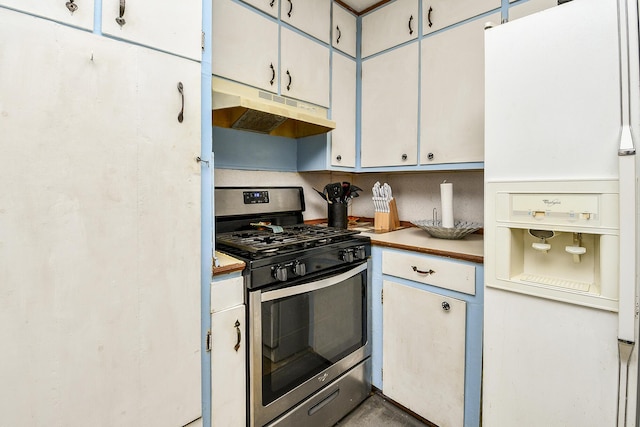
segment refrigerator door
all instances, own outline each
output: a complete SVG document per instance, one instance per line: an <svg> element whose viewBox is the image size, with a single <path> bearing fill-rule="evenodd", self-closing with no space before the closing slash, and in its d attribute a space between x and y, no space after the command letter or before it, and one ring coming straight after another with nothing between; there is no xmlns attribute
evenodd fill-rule
<svg viewBox="0 0 640 427"><path fill-rule="evenodd" d="M493 276L489 268L486 272L484 335L483 425L488 426L517 425L521 426L612 425L629 426L638 424L638 346L630 345L638 340L638 198L638 159L632 150L638 146L640 99L637 0L575 0L485 31L485 189L492 189L492 183L527 182L563 182L578 186L575 193L594 191L587 181L616 184L619 196L618 229L610 232L620 237L618 262L609 262L599 267L618 271L620 279L613 281L619 290L618 307L608 312L515 293L491 287ZM497 253L488 241L495 239L496 224L491 214L496 207L492 197L485 195L485 264Z"/></svg>
<svg viewBox="0 0 640 427"><path fill-rule="evenodd" d="M617 179L618 160L617 153L620 134L620 80L616 1L576 0L485 31L485 123L485 177L486 181L505 180L532 180Z"/></svg>

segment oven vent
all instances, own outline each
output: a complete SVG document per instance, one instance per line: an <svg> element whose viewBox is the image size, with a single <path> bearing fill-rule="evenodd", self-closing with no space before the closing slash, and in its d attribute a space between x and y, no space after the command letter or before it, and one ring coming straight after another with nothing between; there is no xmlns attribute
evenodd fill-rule
<svg viewBox="0 0 640 427"><path fill-rule="evenodd" d="M327 118L327 109L319 106L302 102L217 77L213 77L212 84L213 126L243 130L278 136L298 138L330 132L336 127L335 123Z"/></svg>

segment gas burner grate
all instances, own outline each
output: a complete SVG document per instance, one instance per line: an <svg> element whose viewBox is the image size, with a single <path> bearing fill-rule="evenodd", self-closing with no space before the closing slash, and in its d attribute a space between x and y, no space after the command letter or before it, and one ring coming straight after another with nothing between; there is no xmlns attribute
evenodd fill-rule
<svg viewBox="0 0 640 427"><path fill-rule="evenodd" d="M360 232L333 228L308 225L295 225L291 226L284 226L282 233L274 233L269 230L261 230L239 231L216 234L216 244L224 245L236 248L253 254L264 253L270 253L283 250L313 247L339 241Z"/></svg>

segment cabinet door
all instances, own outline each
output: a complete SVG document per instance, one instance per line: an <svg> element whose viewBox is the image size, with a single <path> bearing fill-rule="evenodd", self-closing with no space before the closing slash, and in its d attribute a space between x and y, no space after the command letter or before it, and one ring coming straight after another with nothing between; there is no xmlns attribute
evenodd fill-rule
<svg viewBox="0 0 640 427"><path fill-rule="evenodd" d="M455 427L463 427L464 417L465 339L466 302L389 281L383 281L383 393L390 398L430 421L440 426Z"/></svg>
<svg viewBox="0 0 640 427"><path fill-rule="evenodd" d="M418 34L418 0L398 0L374 11L366 15L362 19L362 40L361 53L363 58L386 49L417 38Z"/></svg>
<svg viewBox="0 0 640 427"><path fill-rule="evenodd" d="M337 49L355 58L356 54L356 34L357 30L356 25L356 17L348 11L336 3L334 1L332 16L333 14L332 29L332 46Z"/></svg>
<svg viewBox="0 0 640 427"><path fill-rule="evenodd" d="M4 6L21 11L27 12L39 16L68 24L74 26L90 30L93 28L94 12L94 0L63 0L53 1L31 0L0 0L0 6Z"/></svg>
<svg viewBox="0 0 640 427"><path fill-rule="evenodd" d="M428 34L464 20L501 7L501 0L459 0L455 1L445 0L422 0L423 20L423 34ZM488 19L482 19L483 24ZM500 23L499 18L495 23Z"/></svg>
<svg viewBox="0 0 640 427"><path fill-rule="evenodd" d="M308 38L283 27L281 31L281 67L280 71L281 85L281 94L287 96L325 107L329 107L329 80L330 60L328 48Z"/></svg>
<svg viewBox="0 0 640 427"><path fill-rule="evenodd" d="M418 43L412 43L362 62L362 119L361 140L361 167L368 167L417 165L418 82Z"/></svg>
<svg viewBox="0 0 640 427"><path fill-rule="evenodd" d="M200 346L200 167L193 159L200 153L200 65L196 63L0 8L0 40L20 39L20 43L0 43L0 83L3 142L0 146L0 240L1 278L0 342L13 343L3 356L0 375L9 394L4 393L0 408L4 425L86 426L91 425L184 425L201 416ZM183 122L177 120L182 100L176 86L182 81L185 96Z"/></svg>
<svg viewBox="0 0 640 427"><path fill-rule="evenodd" d="M508 12L508 20L511 21L518 19L525 16L533 14L552 7L557 6L557 0L529 0L523 3L521 2L516 5L510 5Z"/></svg>
<svg viewBox="0 0 640 427"><path fill-rule="evenodd" d="M134 1L114 0L102 0L102 29L103 33L122 39L131 41L147 46L200 61L202 54L202 2L198 0L182 0L178 2L160 2L153 0L138 0Z"/></svg>
<svg viewBox="0 0 640 427"><path fill-rule="evenodd" d="M484 45L483 30L486 19L479 19L426 38L422 42L421 95L421 107L420 164L429 164L467 162L482 162L484 155ZM487 18L499 22L499 14Z"/></svg>
<svg viewBox="0 0 640 427"><path fill-rule="evenodd" d="M255 87L270 91L277 92L278 44L278 24L230 0L213 0L212 35L213 40L212 53L212 73L233 80L239 81Z"/></svg>
<svg viewBox="0 0 640 427"><path fill-rule="evenodd" d="M318 39L326 43L330 43L331 0L280 0L280 19L285 22Z"/></svg>
<svg viewBox="0 0 640 427"><path fill-rule="evenodd" d="M211 382L212 386L212 427L230 427L246 425L246 333L245 318L245 305L238 306L212 314Z"/></svg>
<svg viewBox="0 0 640 427"><path fill-rule="evenodd" d="M262 11L274 17L278 17L278 0L241 0L245 3L249 4Z"/></svg>
<svg viewBox="0 0 640 427"><path fill-rule="evenodd" d="M332 90L332 118L337 124L336 130L331 131L331 164L334 166L355 167L356 143L356 65L355 61L334 52L333 57Z"/></svg>

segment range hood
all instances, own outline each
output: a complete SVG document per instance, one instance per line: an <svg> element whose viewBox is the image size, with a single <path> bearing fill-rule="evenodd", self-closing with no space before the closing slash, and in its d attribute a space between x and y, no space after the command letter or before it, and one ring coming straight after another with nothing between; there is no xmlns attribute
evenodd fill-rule
<svg viewBox="0 0 640 427"><path fill-rule="evenodd" d="M336 128L335 122L327 119L327 109L319 106L302 102L282 96L217 77L212 78L212 117L214 126L244 130L277 136L296 138L326 133Z"/></svg>

